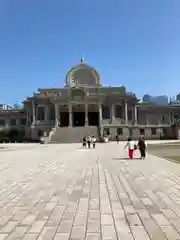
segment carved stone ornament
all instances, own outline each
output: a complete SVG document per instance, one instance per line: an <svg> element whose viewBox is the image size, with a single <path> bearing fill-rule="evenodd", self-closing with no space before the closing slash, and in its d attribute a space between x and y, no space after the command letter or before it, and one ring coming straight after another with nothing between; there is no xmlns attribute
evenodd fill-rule
<svg viewBox="0 0 180 240"><path fill-rule="evenodd" d="M71 77L70 80L70 85L71 87L75 87L76 85L76 79L73 77Z"/></svg>

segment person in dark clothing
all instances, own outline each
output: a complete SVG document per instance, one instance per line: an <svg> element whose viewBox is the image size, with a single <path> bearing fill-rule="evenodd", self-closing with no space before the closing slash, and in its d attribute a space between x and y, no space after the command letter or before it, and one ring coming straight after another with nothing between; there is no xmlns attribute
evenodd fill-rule
<svg viewBox="0 0 180 240"><path fill-rule="evenodd" d="M116 135L116 142L119 143L119 135Z"/></svg>
<svg viewBox="0 0 180 240"><path fill-rule="evenodd" d="M91 148L91 140L92 142L91 136L88 136L87 142L88 146L88 148Z"/></svg>
<svg viewBox="0 0 180 240"><path fill-rule="evenodd" d="M92 144L94 149L95 149L96 141L96 140L95 136L92 136Z"/></svg>
<svg viewBox="0 0 180 240"><path fill-rule="evenodd" d="M86 148L86 137L84 136L82 140L83 149L84 148Z"/></svg>
<svg viewBox="0 0 180 240"><path fill-rule="evenodd" d="M145 159L146 155L146 144L144 138L141 137L139 140L138 145L140 152L141 155L141 159Z"/></svg>

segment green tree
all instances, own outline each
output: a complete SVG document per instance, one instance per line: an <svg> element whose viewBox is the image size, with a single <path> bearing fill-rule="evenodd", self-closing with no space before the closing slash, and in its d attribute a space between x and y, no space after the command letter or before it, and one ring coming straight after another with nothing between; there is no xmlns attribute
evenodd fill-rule
<svg viewBox="0 0 180 240"><path fill-rule="evenodd" d="M13 104L12 107L14 109L20 109L24 107L20 104L16 103L17 104Z"/></svg>

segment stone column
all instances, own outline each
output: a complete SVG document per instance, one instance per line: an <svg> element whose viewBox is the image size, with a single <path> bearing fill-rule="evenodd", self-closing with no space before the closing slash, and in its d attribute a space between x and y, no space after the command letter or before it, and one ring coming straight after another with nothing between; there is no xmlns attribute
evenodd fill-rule
<svg viewBox="0 0 180 240"><path fill-rule="evenodd" d="M173 124L174 124L174 113L172 111L170 114L170 123Z"/></svg>
<svg viewBox="0 0 180 240"><path fill-rule="evenodd" d="M69 127L72 127L72 105L73 104L69 103Z"/></svg>
<svg viewBox="0 0 180 240"><path fill-rule="evenodd" d="M102 119L103 121L102 116L102 106L100 102L99 105L99 124L101 127L102 123Z"/></svg>
<svg viewBox="0 0 180 240"><path fill-rule="evenodd" d="M20 124L20 119L18 117L16 120L16 126L19 126Z"/></svg>
<svg viewBox="0 0 180 240"><path fill-rule="evenodd" d="M134 124L137 124L137 108L135 104L134 109Z"/></svg>
<svg viewBox="0 0 180 240"><path fill-rule="evenodd" d="M86 102L85 107L85 126L88 126L88 104Z"/></svg>
<svg viewBox="0 0 180 240"><path fill-rule="evenodd" d="M8 128L10 124L9 118L6 118L5 123L5 127Z"/></svg>
<svg viewBox="0 0 180 240"><path fill-rule="evenodd" d="M128 105L126 100L125 102L125 123L127 126L128 122Z"/></svg>
<svg viewBox="0 0 180 240"><path fill-rule="evenodd" d="M115 106L116 105L112 104L111 109L111 121L114 121L115 117Z"/></svg>
<svg viewBox="0 0 180 240"><path fill-rule="evenodd" d="M157 122L158 125L162 125L163 124L161 120L161 115L157 115L157 119L158 117Z"/></svg>
<svg viewBox="0 0 180 240"><path fill-rule="evenodd" d="M55 123L57 127L59 123L59 107L58 103L55 103Z"/></svg>
<svg viewBox="0 0 180 240"><path fill-rule="evenodd" d="M35 125L36 121L36 111L35 106L35 102L33 99L32 104L32 111L33 119L32 124Z"/></svg>
<svg viewBox="0 0 180 240"><path fill-rule="evenodd" d="M148 119L149 115L147 113L146 118L146 125L150 125L149 118Z"/></svg>

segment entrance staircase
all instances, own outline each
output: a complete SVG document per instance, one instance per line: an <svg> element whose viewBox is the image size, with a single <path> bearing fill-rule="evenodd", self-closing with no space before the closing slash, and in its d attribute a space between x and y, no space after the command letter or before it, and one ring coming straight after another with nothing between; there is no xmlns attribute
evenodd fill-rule
<svg viewBox="0 0 180 240"><path fill-rule="evenodd" d="M85 126L83 127L55 127L49 136L48 143L80 143L81 139L82 141L83 136L85 136L87 137L88 135L93 136L95 136L98 142L100 140L99 129L97 126Z"/></svg>

